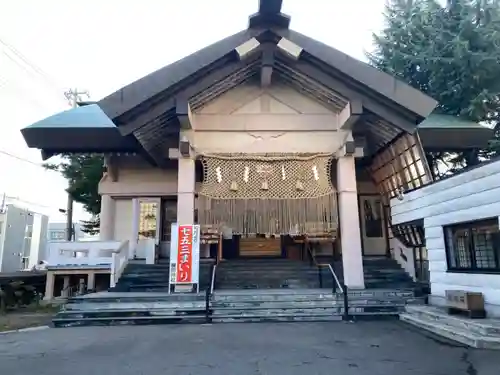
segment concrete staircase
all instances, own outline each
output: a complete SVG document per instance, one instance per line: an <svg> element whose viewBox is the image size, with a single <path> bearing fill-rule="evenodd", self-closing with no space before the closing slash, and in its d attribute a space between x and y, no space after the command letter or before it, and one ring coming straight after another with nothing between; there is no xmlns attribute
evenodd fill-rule
<svg viewBox="0 0 500 375"><path fill-rule="evenodd" d="M337 321L342 319L342 301L339 296L320 289L270 289L266 290L218 290L213 296L212 306L213 314L211 319L215 322L235 322L298 321Z"/></svg>
<svg viewBox="0 0 500 375"><path fill-rule="evenodd" d="M415 327L420 331L425 331L434 335L463 344L470 347L476 348L500 350L500 320L492 319L478 319L474 320L463 317L448 315L444 309L432 306L406 306L406 313L400 314L400 320L409 324Z"/></svg>
<svg viewBox="0 0 500 375"><path fill-rule="evenodd" d="M217 290L212 298L212 318L214 322L251 322L274 321L278 322L287 321L334 321L341 320L344 313L344 296L340 293L332 293L324 289L271 289L261 290ZM367 291L348 291L349 305L349 313L350 319L358 319L390 316L395 317L404 310L407 303L419 303L412 291L382 290L375 290Z"/></svg>
<svg viewBox="0 0 500 375"><path fill-rule="evenodd" d="M169 276L169 261L166 259L157 264L146 265L143 261L130 261L119 280L114 288L110 288L110 292L168 292ZM214 260L200 260L200 292L205 291L210 284L211 268Z"/></svg>
<svg viewBox="0 0 500 375"><path fill-rule="evenodd" d="M308 262L285 259L260 258L256 259L248 258L247 259L227 260L223 261L218 265L217 270L215 289L231 290L254 289L264 290L267 289L279 289L283 288L292 289L320 288L318 270L315 266L311 266ZM322 271L324 287L332 287L332 276Z"/></svg>
<svg viewBox="0 0 500 375"><path fill-rule="evenodd" d="M200 323L206 321L206 306L204 293L196 294L172 294L149 292L100 292L69 299L62 309L53 319L53 326L58 327L102 325L145 324L190 323Z"/></svg>
<svg viewBox="0 0 500 375"><path fill-rule="evenodd" d="M150 265L137 261L131 261L115 287L105 292L71 298L53 320L55 327L88 325L139 324L154 324L178 322L204 322L211 319L216 322L254 321L331 321L340 320L344 314L344 294L333 291L333 280L327 268L320 269L321 279L318 273L318 268L306 262L283 259L241 259L222 261L217 268L215 292L212 296L207 310L204 291L210 287L212 261L200 261L200 294L168 294L169 262ZM387 289L348 290L349 318L354 319L395 316L404 311L407 304L423 302L415 294L411 280L399 266L390 260L385 259L365 260L368 286L388 285ZM339 265L333 265L341 278Z"/></svg>
<svg viewBox="0 0 500 375"><path fill-rule="evenodd" d="M169 272L169 263L167 259L158 264L148 265L141 261L130 261L115 287L111 288L106 292L89 294L69 299L60 312L53 318L54 327L93 325L138 324L157 324L185 322L206 322L206 312L205 291L210 285L212 261L200 261L200 294L168 294Z"/></svg>
<svg viewBox="0 0 500 375"><path fill-rule="evenodd" d="M363 260L365 283L365 287L369 289L387 288L394 289L408 289L413 290L418 286L401 266L394 259L383 257L364 257Z"/></svg>

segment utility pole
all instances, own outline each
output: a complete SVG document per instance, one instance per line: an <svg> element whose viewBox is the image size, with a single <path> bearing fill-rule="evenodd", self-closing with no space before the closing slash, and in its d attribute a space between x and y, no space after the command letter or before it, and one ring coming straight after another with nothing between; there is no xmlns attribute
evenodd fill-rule
<svg viewBox="0 0 500 375"><path fill-rule="evenodd" d="M66 237L67 241L71 241L74 239L73 214L73 198L68 191L67 201L66 218ZM79 106L78 102L81 100L81 95L85 95L85 96L89 97L88 91L79 91L75 88L76 89L71 89L64 93L65 97L69 100L71 107L75 108Z"/></svg>
<svg viewBox="0 0 500 375"><path fill-rule="evenodd" d="M3 193L2 199L0 203L0 213L3 213L5 209L6 201L7 198L6 193Z"/></svg>

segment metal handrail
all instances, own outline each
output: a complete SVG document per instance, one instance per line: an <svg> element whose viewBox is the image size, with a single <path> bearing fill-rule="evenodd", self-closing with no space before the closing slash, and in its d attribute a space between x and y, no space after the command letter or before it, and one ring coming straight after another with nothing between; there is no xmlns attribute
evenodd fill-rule
<svg viewBox="0 0 500 375"><path fill-rule="evenodd" d="M212 295L214 290L215 284L215 279L217 264L214 264L212 268L211 280L210 289L210 295Z"/></svg>
<svg viewBox="0 0 500 375"><path fill-rule="evenodd" d="M350 320L349 307L349 300L347 286L341 284L331 264L325 263L318 263L312 251L310 246L307 246L307 248L315 265L319 268L322 267L328 267L336 284L340 290L343 296L343 307L344 311L343 316L343 320L348 321ZM333 293L335 293L335 284ZM320 279L320 285L321 283L321 277Z"/></svg>
<svg viewBox="0 0 500 375"><path fill-rule="evenodd" d="M341 284L331 264L320 264L320 266L327 266L331 273L341 293L344 293L344 289Z"/></svg>
<svg viewBox="0 0 500 375"><path fill-rule="evenodd" d="M212 294L213 294L215 283L215 278L217 265L215 262L212 266L211 273L210 287L206 289L205 296L205 308L206 322L209 323L212 321L212 313L210 303Z"/></svg>
<svg viewBox="0 0 500 375"><path fill-rule="evenodd" d="M344 289L341 284L331 264L327 263L318 263L315 256L312 251L311 247L307 245L307 248L316 267L324 267L329 269L332 276L341 293L343 293Z"/></svg>

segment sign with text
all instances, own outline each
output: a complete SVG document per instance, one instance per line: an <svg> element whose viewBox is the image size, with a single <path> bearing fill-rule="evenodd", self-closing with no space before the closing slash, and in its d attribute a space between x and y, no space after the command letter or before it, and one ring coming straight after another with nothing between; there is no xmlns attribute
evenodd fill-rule
<svg viewBox="0 0 500 375"><path fill-rule="evenodd" d="M200 235L200 229L199 225L184 225L172 224L171 232L170 255L170 285L175 285L198 284L199 280Z"/></svg>

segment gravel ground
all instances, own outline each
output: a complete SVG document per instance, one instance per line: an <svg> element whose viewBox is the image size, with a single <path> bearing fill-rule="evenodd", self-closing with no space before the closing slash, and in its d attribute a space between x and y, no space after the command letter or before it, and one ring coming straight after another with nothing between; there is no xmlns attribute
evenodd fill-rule
<svg viewBox="0 0 500 375"><path fill-rule="evenodd" d="M46 325L50 324L54 313L10 313L6 315L0 315L0 332L14 330L31 327Z"/></svg>
<svg viewBox="0 0 500 375"><path fill-rule="evenodd" d="M232 374L238 375L255 374L292 375L336 374L343 375L411 375L415 374L450 375L500 375L500 352L472 350L433 339L409 329L400 322L391 322L325 323L281 323L139 326L67 328L0 335L0 373L12 375L24 375L28 374L47 375L69 374L76 375L100 374L113 375L142 374L213 375Z"/></svg>

